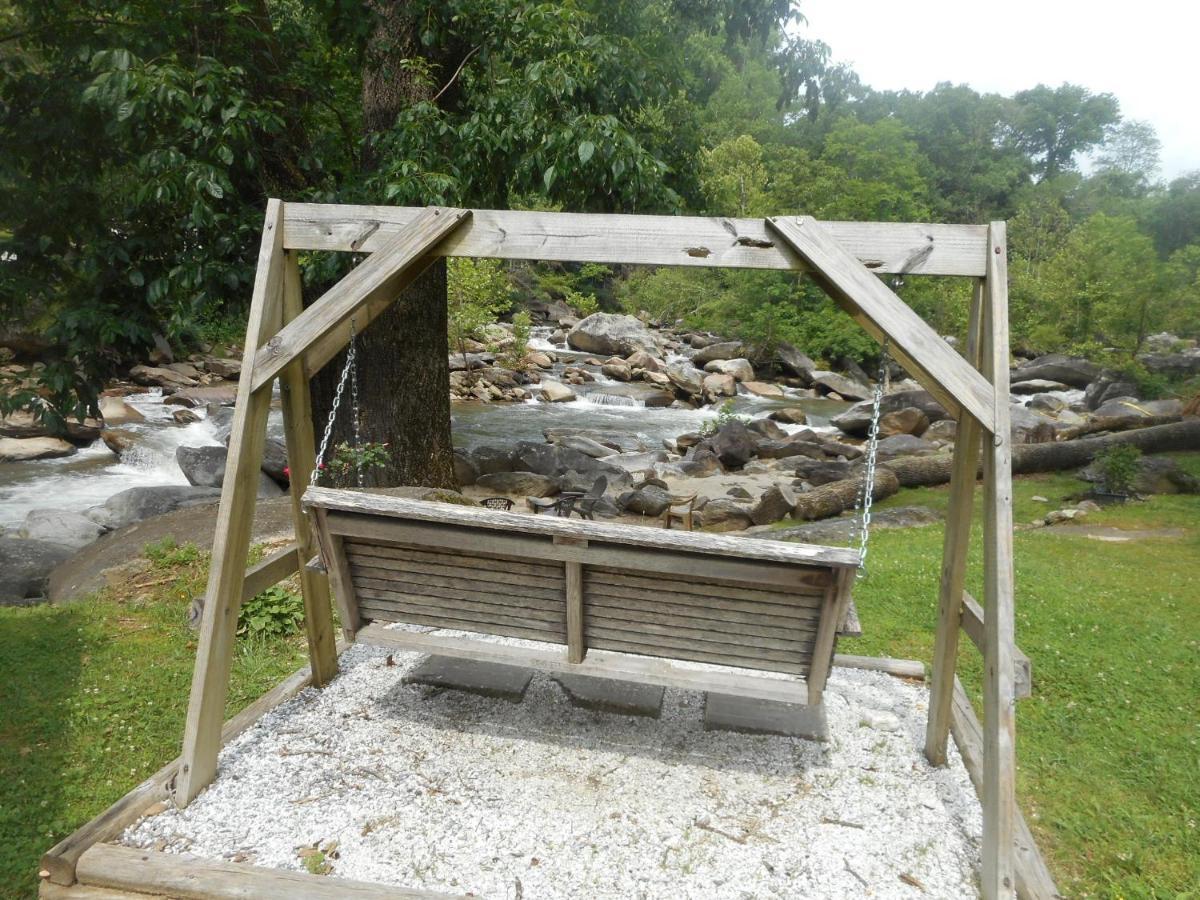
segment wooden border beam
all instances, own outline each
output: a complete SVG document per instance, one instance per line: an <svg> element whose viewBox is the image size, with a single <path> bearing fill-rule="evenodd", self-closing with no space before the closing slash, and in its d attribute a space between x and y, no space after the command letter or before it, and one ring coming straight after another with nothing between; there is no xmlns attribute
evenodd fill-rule
<svg viewBox="0 0 1200 900"><path fill-rule="evenodd" d="M352 270L316 301L297 315L255 353L252 388L256 392L266 388L286 367L303 357L306 374L311 376L348 343L350 321L355 320L359 331L395 300L403 288L417 277L434 259L433 248L472 215L470 210L431 207L424 210L376 252Z"/></svg>
<svg viewBox="0 0 1200 900"><path fill-rule="evenodd" d="M974 418L990 433L996 425L993 394L988 382L911 309L814 219L777 217L767 220L775 234L796 252L811 269L813 278L877 341L890 340L892 353L952 415L961 420L960 409Z"/></svg>
<svg viewBox="0 0 1200 900"><path fill-rule="evenodd" d="M986 645L985 630L985 614L983 609L968 592L962 591L961 626L982 654ZM1014 691L1017 699L1028 698L1032 693L1032 664L1027 655L1022 652L1015 644L1013 648L1014 672Z"/></svg>
<svg viewBox="0 0 1200 900"><path fill-rule="evenodd" d="M795 270L798 261L760 219L705 217L588 214L474 209L472 219L434 250L438 255L552 261ZM873 272L894 273L982 277L985 273L986 226L912 223L830 222L821 223L836 240ZM285 249L357 252L375 252L410 225L422 210L414 207L288 203L285 209Z"/></svg>

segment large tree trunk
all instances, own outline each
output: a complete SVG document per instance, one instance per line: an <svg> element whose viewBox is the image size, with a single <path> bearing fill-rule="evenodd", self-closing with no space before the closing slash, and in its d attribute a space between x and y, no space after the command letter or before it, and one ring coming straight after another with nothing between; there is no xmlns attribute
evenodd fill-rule
<svg viewBox="0 0 1200 900"><path fill-rule="evenodd" d="M447 344L446 264L439 259L366 329L358 344L361 440L389 444L390 464L365 473L367 486L415 485L456 488L452 455ZM410 104L433 96L429 86L399 62L423 55L407 2L371 2L375 27L365 50L362 94L365 143L361 163L367 172L382 162L370 138L391 128L400 112ZM323 428L345 356L341 354L313 379L313 399L318 429ZM344 397L334 443L353 440L348 397Z"/></svg>
<svg viewBox="0 0 1200 900"><path fill-rule="evenodd" d="M831 517L854 507L863 489L863 476L830 482L798 495L793 518L807 520L813 520ZM873 501L881 500L896 493L900 487L897 477L887 469L881 467L876 469L876 477L872 492Z"/></svg>

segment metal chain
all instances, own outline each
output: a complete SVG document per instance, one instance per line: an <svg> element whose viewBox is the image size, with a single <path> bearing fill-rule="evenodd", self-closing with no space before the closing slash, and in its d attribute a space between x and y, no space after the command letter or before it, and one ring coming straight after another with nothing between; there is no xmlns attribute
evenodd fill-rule
<svg viewBox="0 0 1200 900"><path fill-rule="evenodd" d="M363 489L364 483L361 446L358 381L355 355L353 351L355 341L354 324L352 319L351 324L351 352L347 363L351 370L351 379L353 426L354 455L357 486Z"/></svg>
<svg viewBox="0 0 1200 900"><path fill-rule="evenodd" d="M352 394L355 420L354 424L356 448L358 444L358 409L356 363L356 337L352 319L350 340L347 350L347 358L339 380L322 439L308 483L315 486L318 482L319 475L327 453L338 411L348 378L353 374L352 385ZM359 472L359 486L362 482L361 466Z"/></svg>
<svg viewBox="0 0 1200 900"><path fill-rule="evenodd" d="M885 339L881 355L880 366L875 387L866 458L866 467L860 501L861 513L861 524L859 530L859 564L858 577L865 577L874 487L876 475L876 463L882 400L885 392L888 375L888 352L890 341Z"/></svg>

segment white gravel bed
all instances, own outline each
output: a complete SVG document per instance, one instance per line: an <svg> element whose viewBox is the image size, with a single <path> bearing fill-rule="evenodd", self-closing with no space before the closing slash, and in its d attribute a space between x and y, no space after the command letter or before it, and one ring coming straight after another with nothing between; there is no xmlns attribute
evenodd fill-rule
<svg viewBox="0 0 1200 900"><path fill-rule="evenodd" d="M835 669L825 693L831 740L826 744L786 738L703 731L703 694L668 689L659 720L577 710L549 677L536 674L521 704L400 683L418 656L356 646L342 655L342 674L323 690L308 689L271 713L221 752L219 779L184 811L172 809L136 824L122 838L127 845L303 870L299 849L337 842L329 861L334 876L493 898L720 898L975 897L981 829L979 804L952 742L950 766L934 770L922 757L927 689L880 673Z"/></svg>

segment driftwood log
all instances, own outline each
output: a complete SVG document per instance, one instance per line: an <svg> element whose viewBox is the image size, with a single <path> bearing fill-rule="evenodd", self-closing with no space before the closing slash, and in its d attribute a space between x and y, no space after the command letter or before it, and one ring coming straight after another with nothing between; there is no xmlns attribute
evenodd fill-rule
<svg viewBox="0 0 1200 900"><path fill-rule="evenodd" d="M1185 450L1200 450L1200 419L1189 419L1184 421L1119 432L1098 437L1048 443L1017 445L1013 447L1012 468L1013 474L1027 474L1068 469L1087 465L1100 453L1112 446L1124 444L1135 446L1146 454ZM929 457L900 457L881 464L895 474L901 487L931 486L948 483L951 475L951 460L949 456Z"/></svg>
<svg viewBox="0 0 1200 900"><path fill-rule="evenodd" d="M1077 426L1065 429L1059 433L1059 441L1076 439L1087 435L1102 432L1119 432L1181 422L1182 415L1149 417L1134 415L1128 416L1108 416L1094 418Z"/></svg>
<svg viewBox="0 0 1200 900"><path fill-rule="evenodd" d="M862 490L863 476L831 482L798 495L792 518L807 520L813 520L831 517L854 507ZM895 494L901 485L895 473L886 468L880 467L876 471L876 478L872 494L873 500L877 501Z"/></svg>

